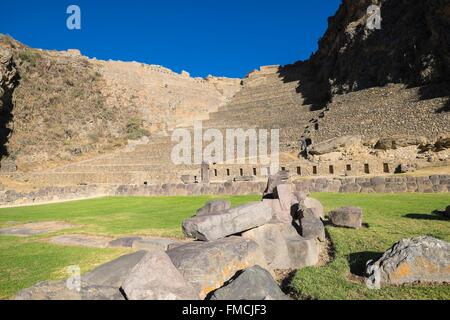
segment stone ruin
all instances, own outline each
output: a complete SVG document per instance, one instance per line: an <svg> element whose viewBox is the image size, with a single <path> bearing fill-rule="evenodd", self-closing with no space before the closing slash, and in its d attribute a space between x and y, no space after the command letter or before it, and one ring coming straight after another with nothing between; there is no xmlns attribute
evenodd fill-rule
<svg viewBox="0 0 450 320"><path fill-rule="evenodd" d="M72 279L65 281L42 282L17 294L16 299L21 300L197 300L291 300L282 290L276 280L280 273L317 265L326 240L324 224L325 214L322 204L305 193L293 191L286 172L281 172L270 177L262 200L233 208L229 202L221 200L209 202L192 217L183 221L182 227L184 235L194 241L185 242L173 241L169 239L145 240L139 237L122 238L108 242L111 247L122 246L131 247L137 251L107 263L82 276L77 282ZM390 249L377 261L367 261L367 285L371 288L378 288L383 285L396 285L418 281L439 283L450 281L450 244L430 237L422 237L411 239L404 239ZM336 227L362 228L363 214L361 208L345 207L329 212L329 222Z"/></svg>

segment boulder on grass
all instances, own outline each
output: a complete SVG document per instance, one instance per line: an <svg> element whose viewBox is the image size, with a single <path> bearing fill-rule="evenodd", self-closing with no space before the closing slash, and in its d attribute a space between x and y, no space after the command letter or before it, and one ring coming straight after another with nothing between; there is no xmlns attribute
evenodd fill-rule
<svg viewBox="0 0 450 320"><path fill-rule="evenodd" d="M324 208L320 201L317 200L309 197L308 197L301 202L300 203L300 208L298 209L304 210L309 209L313 213L315 217L323 220L325 215Z"/></svg>
<svg viewBox="0 0 450 320"><path fill-rule="evenodd" d="M120 288L122 284L125 279L130 273L133 268L138 264L145 255L147 251L139 251L134 253L125 255L118 258L112 261L102 265L90 272L89 272L82 276L82 285Z"/></svg>
<svg viewBox="0 0 450 320"><path fill-rule="evenodd" d="M323 222L319 219L315 217L304 217L300 219L300 224L301 234L304 238L309 239L316 239L320 241L325 241L325 228Z"/></svg>
<svg viewBox="0 0 450 320"><path fill-rule="evenodd" d="M334 226L352 228L362 228L362 209L357 207L343 207L331 211L329 214L329 218L331 222Z"/></svg>
<svg viewBox="0 0 450 320"><path fill-rule="evenodd" d="M272 271L278 269L298 269L307 266L315 265L318 261L319 255L319 250L314 239L306 239L300 236L297 231L292 225L284 223L270 223L243 233L241 237L252 240L258 244L262 249L268 266L268 270Z"/></svg>
<svg viewBox="0 0 450 320"><path fill-rule="evenodd" d="M159 250L166 251L170 245L172 245L180 243L181 241L165 238L159 238L156 237L152 238L146 238L134 241L131 247L135 250L147 250L145 251Z"/></svg>
<svg viewBox="0 0 450 320"><path fill-rule="evenodd" d="M82 286L79 291L73 289L69 289L66 284L66 281L53 281L42 282L30 288L25 289L21 291L15 296L15 300L47 300L45 301L55 300L125 300L119 289L114 287L98 286Z"/></svg>
<svg viewBox="0 0 450 320"><path fill-rule="evenodd" d="M276 282L268 271L258 266L254 266L241 272L225 286L215 291L211 296L211 300L264 300L268 297L271 297L271 300L290 300L281 290Z"/></svg>
<svg viewBox="0 0 450 320"><path fill-rule="evenodd" d="M196 216L200 216L212 214L222 213L229 210L231 208L231 204L229 201L221 200L215 200L217 201L212 201L208 202L205 206L199 209L198 210Z"/></svg>
<svg viewBox="0 0 450 320"><path fill-rule="evenodd" d="M260 247L253 241L235 236L234 236L210 242L195 242L180 246L166 252L175 266L181 273L188 283L192 285L202 300L211 292L219 288L239 271L257 265L266 267L264 256Z"/></svg>
<svg viewBox="0 0 450 320"><path fill-rule="evenodd" d="M123 282L122 289L128 300L198 300L198 296L193 287L185 281L183 277L173 264L168 255L164 251L155 250L149 251L133 269Z"/></svg>
<svg viewBox="0 0 450 320"><path fill-rule="evenodd" d="M183 231L186 236L199 240L206 241L211 241L219 239L245 231L265 224L272 219L272 209L266 204L262 202L256 202L231 209L226 212L212 215L206 215L198 216L188 219L183 222Z"/></svg>
<svg viewBox="0 0 450 320"><path fill-rule="evenodd" d="M369 261L367 264L366 274L368 277L367 284L372 287L378 288L383 285L398 285L417 282L440 283L450 283L450 243L427 236L401 240L383 254L383 256L377 261Z"/></svg>

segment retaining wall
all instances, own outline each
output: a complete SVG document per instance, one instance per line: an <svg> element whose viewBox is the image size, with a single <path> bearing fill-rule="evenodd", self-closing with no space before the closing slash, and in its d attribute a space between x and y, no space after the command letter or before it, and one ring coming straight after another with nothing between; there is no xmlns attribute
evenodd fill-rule
<svg viewBox="0 0 450 320"><path fill-rule="evenodd" d="M227 182L223 183L199 184L187 184L138 185L97 185L54 187L48 187L31 192L20 192L9 190L0 191L0 207L72 200L106 196L161 196L190 195L237 195L262 194L266 186L265 182ZM308 179L294 181L297 191L318 192L363 193L403 193L407 192L442 193L450 192L450 175L435 175L422 177L402 176L374 177L343 177Z"/></svg>

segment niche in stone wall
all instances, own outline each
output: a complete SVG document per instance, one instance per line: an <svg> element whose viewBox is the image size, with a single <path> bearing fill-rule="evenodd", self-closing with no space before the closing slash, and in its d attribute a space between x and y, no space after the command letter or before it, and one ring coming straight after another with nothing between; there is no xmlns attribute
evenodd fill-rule
<svg viewBox="0 0 450 320"><path fill-rule="evenodd" d="M388 165L388 163L384 163L383 165L383 169L384 173L390 173L389 163Z"/></svg>
<svg viewBox="0 0 450 320"><path fill-rule="evenodd" d="M317 166L313 166L313 174L316 175L317 175L318 169L317 171Z"/></svg>
<svg viewBox="0 0 450 320"><path fill-rule="evenodd" d="M366 174L370 174L370 169L369 164L364 164L364 173Z"/></svg>

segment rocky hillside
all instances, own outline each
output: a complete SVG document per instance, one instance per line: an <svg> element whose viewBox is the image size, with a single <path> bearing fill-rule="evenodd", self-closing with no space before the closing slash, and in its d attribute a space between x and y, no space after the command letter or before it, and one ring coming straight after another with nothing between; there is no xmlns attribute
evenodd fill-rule
<svg viewBox="0 0 450 320"><path fill-rule="evenodd" d="M332 94L353 91L393 83L403 83L415 86L426 85L450 80L450 38L448 30L450 30L450 0L344 0L335 16L330 18L328 30L319 42L319 49L312 57L309 62L318 82L328 85ZM367 8L372 4L377 4L381 9L382 24L380 29L371 30L366 27L367 17Z"/></svg>
<svg viewBox="0 0 450 320"><path fill-rule="evenodd" d="M1 89L0 154L2 171L13 171L17 168L21 171L34 170L80 160L117 149L127 144L127 141L164 133L175 126L191 124L193 118L206 118L208 113L224 103L240 89L240 80L209 77L205 79L193 79L186 72L181 75L159 66L151 66L142 64L108 61L100 61L82 56L76 49L65 52L47 51L30 48L7 36L0 36L0 79Z"/></svg>

